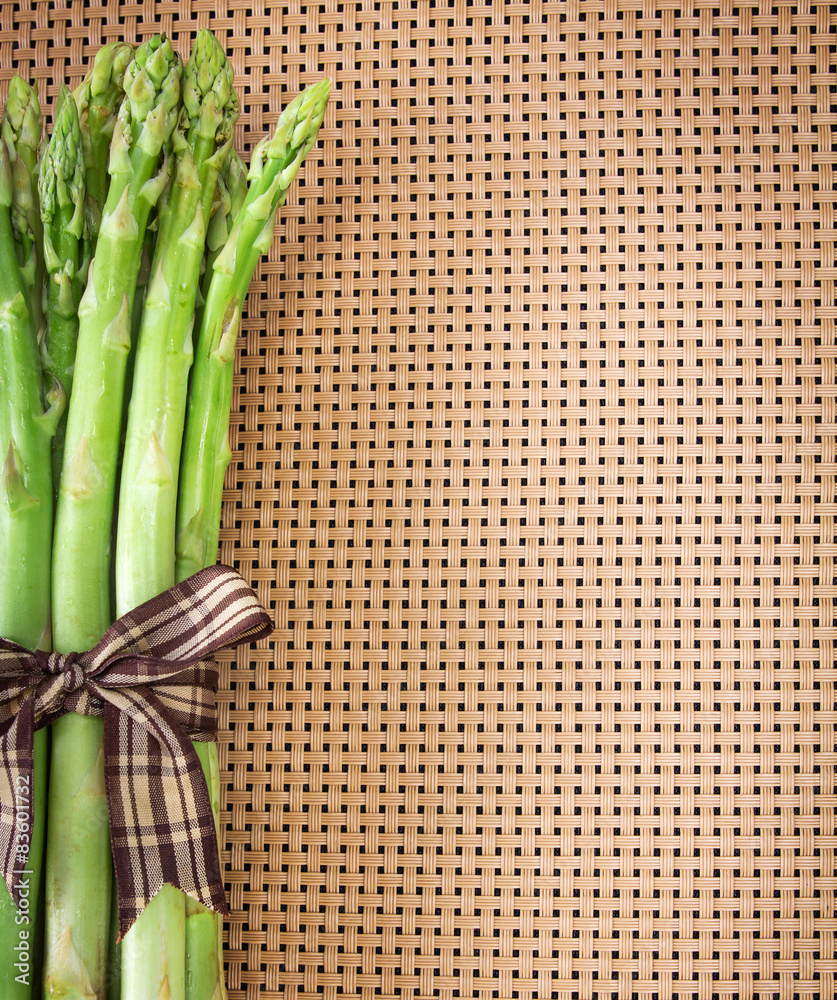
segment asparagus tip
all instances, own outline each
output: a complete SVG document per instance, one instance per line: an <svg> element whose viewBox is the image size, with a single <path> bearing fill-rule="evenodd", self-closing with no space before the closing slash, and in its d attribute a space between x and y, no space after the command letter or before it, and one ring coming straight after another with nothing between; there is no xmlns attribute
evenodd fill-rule
<svg viewBox="0 0 837 1000"><path fill-rule="evenodd" d="M204 28L198 35L192 49L189 59L184 68L183 89L184 121L191 130L196 129L198 133L221 144L229 137L239 112L239 101L235 90L233 69L216 37Z"/></svg>
<svg viewBox="0 0 837 1000"><path fill-rule="evenodd" d="M51 226L59 209L71 206L76 209L71 224L66 228L80 239L85 187L85 175L79 114L75 101L71 99L69 89L62 85L61 94L57 103L52 134L42 157L38 180L41 218L46 226Z"/></svg>
<svg viewBox="0 0 837 1000"><path fill-rule="evenodd" d="M36 89L20 76L15 74L10 80L9 91L3 115L3 130L7 140L24 146L35 152L41 142L42 126L41 110Z"/></svg>
<svg viewBox="0 0 837 1000"><path fill-rule="evenodd" d="M139 46L125 72L123 80L126 96L119 115L124 113L136 139L139 130L150 114L159 107L164 108L165 133L167 138L175 126L181 95L182 63L164 32L147 39Z"/></svg>

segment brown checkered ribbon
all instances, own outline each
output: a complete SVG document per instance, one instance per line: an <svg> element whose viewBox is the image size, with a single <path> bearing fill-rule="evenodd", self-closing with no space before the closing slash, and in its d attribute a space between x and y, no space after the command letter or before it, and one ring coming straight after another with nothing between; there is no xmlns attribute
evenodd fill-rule
<svg viewBox="0 0 837 1000"><path fill-rule="evenodd" d="M120 935L124 934L164 883L170 883L209 907L227 914L214 820L202 768L190 740L209 741L215 738L217 669L208 659L216 650L256 640L271 633L272 621L242 577L226 566L207 568L120 618L91 651L62 654L31 651L0 638L0 860L5 881L16 903L20 902L16 884L28 843L28 806L18 808L22 798L32 802L33 732L69 712L104 717L104 759L111 842L117 882Z"/></svg>

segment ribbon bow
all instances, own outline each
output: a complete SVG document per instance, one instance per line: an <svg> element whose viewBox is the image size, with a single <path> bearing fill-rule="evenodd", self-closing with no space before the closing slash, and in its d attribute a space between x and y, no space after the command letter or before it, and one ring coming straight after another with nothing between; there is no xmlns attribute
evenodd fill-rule
<svg viewBox="0 0 837 1000"><path fill-rule="evenodd" d="M208 742L216 736L215 692L219 670L207 659L217 650L262 638L272 631L272 621L242 577L229 567L213 566L198 573L120 618L90 651L62 654L29 650L0 638L0 867L14 902L19 905L18 874L28 852L28 808L32 800L33 732L69 712L104 717L104 760L111 843L117 884L120 936L125 933L164 883L170 883L212 909L227 914L214 820L201 764L189 738Z"/></svg>

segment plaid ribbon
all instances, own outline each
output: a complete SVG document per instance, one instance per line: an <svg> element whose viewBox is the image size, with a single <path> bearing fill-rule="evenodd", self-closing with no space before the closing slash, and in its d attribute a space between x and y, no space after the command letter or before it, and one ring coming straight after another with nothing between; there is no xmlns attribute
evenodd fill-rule
<svg viewBox="0 0 837 1000"><path fill-rule="evenodd" d="M69 712L104 717L104 760L111 843L117 883L120 936L124 934L165 882L170 883L212 909L227 914L214 820L201 764L190 740L209 741L215 739L217 669L208 659L218 649L254 641L271 633L272 621L242 577L229 567L215 566L201 571L119 619L90 652L60 654L29 650L0 638L0 863L4 879L16 904L20 906L19 873L28 851L32 789L34 732Z"/></svg>

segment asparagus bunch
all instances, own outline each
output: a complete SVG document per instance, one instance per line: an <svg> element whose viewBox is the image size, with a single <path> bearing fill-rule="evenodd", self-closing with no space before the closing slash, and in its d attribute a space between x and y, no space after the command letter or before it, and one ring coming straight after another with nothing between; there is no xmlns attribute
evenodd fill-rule
<svg viewBox="0 0 837 1000"><path fill-rule="evenodd" d="M152 37L140 46L106 45L75 95L63 87L55 108L53 134L39 164L36 155L41 132L35 92L15 83L3 120L0 148L0 448L5 449L0 497L0 633L32 646L68 651L91 648L115 617L216 560L223 478L230 455L227 439L235 346L245 295L260 257L271 245L275 216L322 122L330 85L326 80L302 93L281 115L274 136L257 146L248 172L231 146L238 109L231 69L215 38L201 31L184 69L165 36ZM68 1000L105 1000L109 984L111 1000L158 1000L165 996L197 1000L224 1000L221 923L217 915L165 885L114 952L110 938L112 879L100 719L68 715L53 725L47 842L43 996ZM212 744L198 744L218 825L220 795L217 750ZM0 958L12 940L14 907L0 900ZM70 394L63 449L55 447L51 474L50 441ZM36 793L46 787L44 733L37 734ZM32 988L18 993L0 977L0 997L29 1000ZM41 356L52 382L44 409ZM141 293L143 252L148 265L147 290ZM114 963L121 965L121 985L114 991ZM53 486L58 487L52 545Z"/></svg>
<svg viewBox="0 0 837 1000"><path fill-rule="evenodd" d="M124 74L126 97L121 106L110 146L110 181L96 251L79 311L79 334L56 516L52 581L55 649L69 651L90 648L114 620L111 598L111 537L125 372L131 344L131 313L144 235L150 213L166 184L168 173L167 149L179 110L182 66L168 39L155 35L140 46ZM55 996L104 996L112 873L104 779L102 719L69 714L53 725L52 774L48 810L45 989Z"/></svg>

